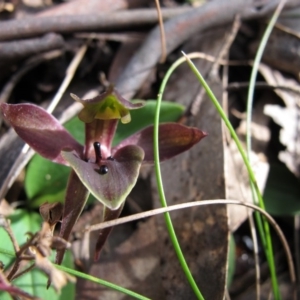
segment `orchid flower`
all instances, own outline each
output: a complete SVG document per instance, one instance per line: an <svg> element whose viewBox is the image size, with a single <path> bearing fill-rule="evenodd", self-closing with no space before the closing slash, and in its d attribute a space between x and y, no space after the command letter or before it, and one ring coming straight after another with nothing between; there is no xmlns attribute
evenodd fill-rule
<svg viewBox="0 0 300 300"><path fill-rule="evenodd" d="M90 193L104 205L104 221L118 218L128 195L136 183L141 165L154 162L153 143L153 126L148 127L123 140L119 145L112 147L112 142L119 119L123 123L130 123L130 110L141 108L144 104L140 102L130 102L124 98L111 86L106 92L92 99L83 100L75 95L71 94L74 99L82 104L83 108L78 116L81 121L85 123L85 145L83 146L76 141L53 116L40 107L33 104L1 104L0 109L4 117L11 125L19 136L39 154L45 158L57 163L72 167L67 187L60 233L60 237L68 240L70 233L82 210ZM185 151L200 141L206 134L198 129L184 126L176 123L166 123L159 125L160 160L165 160ZM95 259L98 259L102 247L112 228L107 228L100 231L99 238L96 245ZM65 250L58 250L56 259L56 263L61 263Z"/></svg>

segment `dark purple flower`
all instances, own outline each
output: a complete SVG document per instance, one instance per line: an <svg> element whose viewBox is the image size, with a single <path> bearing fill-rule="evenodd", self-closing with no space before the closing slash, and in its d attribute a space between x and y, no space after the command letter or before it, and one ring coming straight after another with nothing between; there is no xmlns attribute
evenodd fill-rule
<svg viewBox="0 0 300 300"><path fill-rule="evenodd" d="M20 137L42 156L54 162L71 166L73 170L70 175L66 195L60 236L67 239L84 206L89 192L105 206L104 215L105 220L117 218L121 211L126 198L136 183L142 163L153 163L154 159L153 150L153 126L148 127L127 138L115 147L111 147L112 142L119 119L124 123L130 122L130 110L142 107L143 103L133 103L124 99L112 86L108 91L92 99L83 100L72 94L73 98L83 104L84 108L79 114L79 119L85 123L85 146L80 145L64 128L54 117L38 106L31 104L19 104L13 105L1 104L0 108L4 117L12 126ZM165 160L185 151L201 140L207 134L195 128L188 127L175 123L166 123L159 125L160 159ZM98 257L102 246L111 229L102 231L96 249L96 257ZM58 252L57 263L61 262L64 251Z"/></svg>

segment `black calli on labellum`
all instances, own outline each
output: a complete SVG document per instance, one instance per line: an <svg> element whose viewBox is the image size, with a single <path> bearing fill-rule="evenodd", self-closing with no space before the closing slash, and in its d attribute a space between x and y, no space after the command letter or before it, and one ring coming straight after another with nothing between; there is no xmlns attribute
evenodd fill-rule
<svg viewBox="0 0 300 300"><path fill-rule="evenodd" d="M102 161L101 146L102 145L98 142L94 142L95 156L96 156L95 163L98 164ZM105 165L100 165L99 169L97 170L99 174L104 175L108 173L108 167ZM112 159L111 155L108 159Z"/></svg>
<svg viewBox="0 0 300 300"><path fill-rule="evenodd" d="M101 165L99 169L99 174L104 175L108 173L108 167L105 165Z"/></svg>
<svg viewBox="0 0 300 300"><path fill-rule="evenodd" d="M101 148L101 144L98 142L94 142L93 146L94 144L95 156L96 156L95 163L99 163L102 159Z"/></svg>

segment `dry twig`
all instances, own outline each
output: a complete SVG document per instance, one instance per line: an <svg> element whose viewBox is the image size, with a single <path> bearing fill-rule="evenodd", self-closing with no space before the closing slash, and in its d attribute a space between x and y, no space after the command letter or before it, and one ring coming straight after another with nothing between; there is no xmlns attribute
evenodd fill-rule
<svg viewBox="0 0 300 300"><path fill-rule="evenodd" d="M19 40L7 42L0 42L0 61L1 61L0 65L11 63L12 61L16 61L29 56L39 54L42 52L63 48L65 44L63 39L61 35L53 33L50 33L40 38L29 39L23 40Z"/></svg>
<svg viewBox="0 0 300 300"><path fill-rule="evenodd" d="M81 15L55 16L39 18L28 18L19 20L1 21L0 41L22 38L26 38L40 35L51 32L63 33L67 33L100 30L105 31L130 29L129 28L153 25L157 24L157 13L155 9L136 9L134 10L130 10L88 15ZM164 20L177 16L183 13L191 12L193 8L185 7L178 8L174 8L162 9L162 16Z"/></svg>
<svg viewBox="0 0 300 300"><path fill-rule="evenodd" d="M242 20L247 19L252 19L266 16L273 12L280 0L267 1L260 5L259 10L256 6L257 4L251 0L235 0L229 1L217 0L207 2L202 6L180 15L169 20L164 24L165 32L167 39L167 53L169 53L193 35L202 32L207 29L218 26L222 26L234 21L235 16L239 14ZM148 37L140 48L131 59L118 79L116 83L117 89L122 93L125 98L131 99L145 81L161 57L160 36L160 29L157 27L149 33ZM289 0L286 7L298 7L300 3L293 0Z"/></svg>

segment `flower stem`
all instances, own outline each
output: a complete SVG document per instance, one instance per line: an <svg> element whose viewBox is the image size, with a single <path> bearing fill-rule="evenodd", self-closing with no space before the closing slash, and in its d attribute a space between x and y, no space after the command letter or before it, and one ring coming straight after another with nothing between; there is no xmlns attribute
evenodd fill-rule
<svg viewBox="0 0 300 300"><path fill-rule="evenodd" d="M164 78L161 84L157 100L156 112L154 122L154 147L155 169L156 177L159 195L162 207L167 207L167 204L164 192L160 168L159 149L159 116L161 103L162 99L162 95L165 88L167 82L170 76L173 72L183 61L181 62L176 61L169 69ZM182 268L189 283L197 298L198 299L205 300L201 293L193 277L185 259L180 246L172 223L171 218L169 213L165 213L164 215L167 228L170 237L175 251Z"/></svg>

